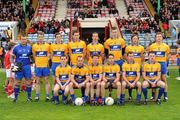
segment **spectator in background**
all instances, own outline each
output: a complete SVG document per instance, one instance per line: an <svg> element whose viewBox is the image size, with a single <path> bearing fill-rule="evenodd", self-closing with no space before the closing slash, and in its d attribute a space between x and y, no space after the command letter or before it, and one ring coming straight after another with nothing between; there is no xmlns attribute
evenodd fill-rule
<svg viewBox="0 0 180 120"><path fill-rule="evenodd" d="M163 24L162 22L163 31L164 29L164 33L166 36L167 31L168 33L169 27L168 23L164 22Z"/></svg>
<svg viewBox="0 0 180 120"><path fill-rule="evenodd" d="M128 14L129 16L130 11L134 11L133 6L130 4L127 9Z"/></svg>
<svg viewBox="0 0 180 120"><path fill-rule="evenodd" d="M4 61L4 56L5 52L3 46L2 48L2 44L1 43L0 50L0 68L5 68L3 67Z"/></svg>
<svg viewBox="0 0 180 120"><path fill-rule="evenodd" d="M0 1L0 21L19 21L19 20L24 18L25 13L23 13L22 4L22 0L5 0L7 1L3 0L5 1ZM30 11L32 10L27 9L26 13L30 16L33 16L34 12ZM27 8L30 8L31 6L31 4L29 4L28 3Z"/></svg>

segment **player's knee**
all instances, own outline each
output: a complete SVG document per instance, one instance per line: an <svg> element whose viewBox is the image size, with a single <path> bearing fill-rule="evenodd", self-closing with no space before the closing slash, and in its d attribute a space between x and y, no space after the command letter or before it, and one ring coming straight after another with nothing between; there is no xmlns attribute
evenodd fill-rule
<svg viewBox="0 0 180 120"><path fill-rule="evenodd" d="M126 82L124 80L122 83L122 88L125 88L126 86Z"/></svg>
<svg viewBox="0 0 180 120"><path fill-rule="evenodd" d="M164 82L160 81L159 81L157 85L162 88L165 88L166 86L166 84Z"/></svg>
<svg viewBox="0 0 180 120"><path fill-rule="evenodd" d="M137 87L141 87L141 83L139 82L136 83Z"/></svg>
<svg viewBox="0 0 180 120"><path fill-rule="evenodd" d="M99 81L96 86L99 88L100 88L101 84Z"/></svg>
<svg viewBox="0 0 180 120"><path fill-rule="evenodd" d="M105 86L105 82L101 82L101 87L104 88Z"/></svg>
<svg viewBox="0 0 180 120"><path fill-rule="evenodd" d="M71 81L69 84L69 88L72 88L73 87L73 83Z"/></svg>
<svg viewBox="0 0 180 120"><path fill-rule="evenodd" d="M148 82L144 81L142 85L143 88L146 88L148 86Z"/></svg>
<svg viewBox="0 0 180 120"><path fill-rule="evenodd" d="M90 83L88 83L90 82L86 83L86 88L90 88Z"/></svg>
<svg viewBox="0 0 180 120"><path fill-rule="evenodd" d="M31 85L31 80L28 80L27 83L27 85Z"/></svg>
<svg viewBox="0 0 180 120"><path fill-rule="evenodd" d="M120 82L116 82L116 86L119 87L121 87L121 83Z"/></svg>

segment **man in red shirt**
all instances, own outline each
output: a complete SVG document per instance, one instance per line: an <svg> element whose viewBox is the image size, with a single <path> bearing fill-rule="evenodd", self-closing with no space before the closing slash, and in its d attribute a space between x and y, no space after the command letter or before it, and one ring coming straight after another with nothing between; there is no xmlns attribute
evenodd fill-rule
<svg viewBox="0 0 180 120"><path fill-rule="evenodd" d="M13 45L9 45L8 47L8 51L6 52L4 60L4 64L6 71L6 77L5 86L5 90L8 95L8 97L14 98L13 97L13 90L14 78L14 74L11 70L11 64L10 59L11 51L13 47Z"/></svg>

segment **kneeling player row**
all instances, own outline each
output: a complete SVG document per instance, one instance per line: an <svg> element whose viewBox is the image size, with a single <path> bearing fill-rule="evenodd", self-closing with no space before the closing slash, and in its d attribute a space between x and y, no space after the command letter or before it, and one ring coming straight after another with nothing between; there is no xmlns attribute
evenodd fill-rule
<svg viewBox="0 0 180 120"><path fill-rule="evenodd" d="M165 84L164 82L160 80L161 72L161 66L159 63L155 62L155 53L151 52L149 54L149 61L143 65L142 70L142 75L144 80L142 84L141 85L140 78L140 65L136 63L134 63L134 54L130 52L128 54L128 60L122 66L122 80L120 80L120 69L119 65L115 64L114 57L114 55L110 54L109 53L108 59L108 63L103 66L98 64L98 55L94 55L92 61L92 65L88 67L85 66L84 63L83 57L79 56L78 58L77 56L77 65L72 68L71 67L67 65L67 57L62 55L61 59L61 63L56 69L56 80L57 82L54 88L54 98L55 104L59 104L58 93L59 89L63 91L62 98L63 102L67 104L67 96L70 95L71 100L74 104L75 102L74 88L80 89L84 88L85 89L85 93L83 93L83 103L84 105L87 101L90 96L90 98L92 104L97 103L100 96L102 97L102 105L106 104L105 103L105 88L113 88L117 89L116 98L116 103L119 104L124 104L125 94L125 90L126 88L131 89L137 88L137 101L140 105L141 99L141 90L143 93L145 98L145 102L146 104L148 99L147 96L147 88L150 87L154 88L155 87L159 87L158 99L157 100L160 105L161 101L161 97L164 92ZM94 88L96 88L96 96L94 99Z"/></svg>

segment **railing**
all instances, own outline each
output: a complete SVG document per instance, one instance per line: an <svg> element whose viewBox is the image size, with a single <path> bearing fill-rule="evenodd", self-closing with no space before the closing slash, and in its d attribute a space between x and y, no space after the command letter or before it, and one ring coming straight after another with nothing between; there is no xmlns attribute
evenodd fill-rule
<svg viewBox="0 0 180 120"><path fill-rule="evenodd" d="M120 37L123 38L122 32L118 22L118 20L119 19L115 18L118 28L120 33Z"/></svg>
<svg viewBox="0 0 180 120"><path fill-rule="evenodd" d="M72 41L72 30L73 24L73 20L74 19L70 18L70 31L69 38L69 42Z"/></svg>
<svg viewBox="0 0 180 120"><path fill-rule="evenodd" d="M111 36L112 24L110 19L109 22L109 38Z"/></svg>

